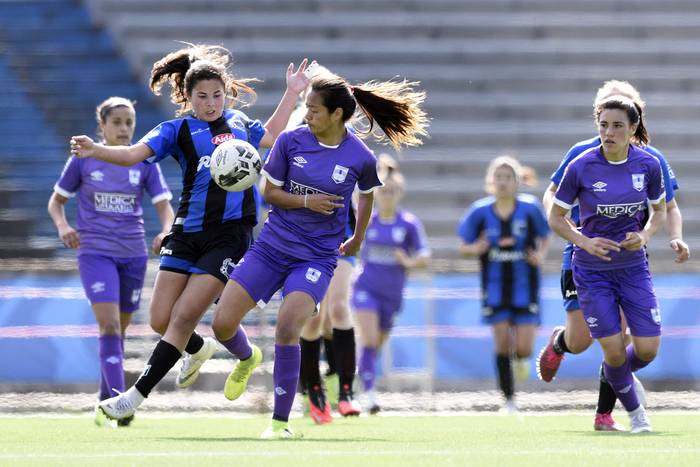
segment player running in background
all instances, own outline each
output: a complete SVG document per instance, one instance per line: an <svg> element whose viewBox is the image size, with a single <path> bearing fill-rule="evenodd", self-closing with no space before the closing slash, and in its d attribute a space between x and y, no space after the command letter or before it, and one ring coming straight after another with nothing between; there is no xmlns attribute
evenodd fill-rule
<svg viewBox="0 0 700 467"><path fill-rule="evenodd" d="M105 400L124 390L123 351L125 333L134 311L138 309L146 271L148 252L145 241L142 201L144 192L148 193L158 213L163 230L152 240L151 249L157 255L164 237L172 225L174 214L169 201L172 196L157 164L145 164L141 162L131 166L118 166L95 159L82 159L72 156L68 161L48 203L48 211L58 231L59 236L68 248L78 249L78 264L81 280L99 327L100 386L99 399ZM104 146L131 145L135 127L136 113L132 102L122 97L111 97L96 107L96 117L99 133ZM65 214L65 203L77 194L79 200L76 231L69 223ZM106 420L97 412L96 423L103 424ZM123 419L119 425L127 425L131 419Z"/></svg>
<svg viewBox="0 0 700 467"><path fill-rule="evenodd" d="M567 316L566 327L556 326L548 343L541 351L537 360L538 376L548 383L553 380L566 353L579 354L591 346L592 340L577 298L571 265L573 245L568 243L563 252L561 280L561 290ZM659 159L663 175L666 192L667 221L666 226L671 237L670 246L677 254L676 262L681 263L688 260L689 250L682 236L682 217L674 193L679 187L670 165L660 151L648 144L642 148ZM617 399L614 392L601 373L598 404L594 422L594 429L600 431L616 431L623 428L614 421L611 414ZM569 150L551 178L551 182L543 197L543 202L546 212L550 211L554 195L569 163L585 151L601 145L600 136L578 143ZM611 80L606 82L597 92L594 105L611 96L620 95L629 98L637 105L643 116L645 104L636 88L626 81ZM579 210L575 205L571 212L571 221L578 226ZM638 392L643 390L640 382L635 378ZM639 145L638 140L632 143Z"/></svg>
<svg viewBox="0 0 700 467"><path fill-rule="evenodd" d="M188 386L196 377L201 364L217 350L217 344L211 337L205 340L194 331L203 314L222 291L227 279L228 267L239 261L252 242L252 231L257 215L257 191L253 188L240 192L226 192L214 183L209 172L210 156L217 145L231 138L243 139L255 146L269 147L286 125L299 93L306 87L308 80L303 73L306 63L305 59L296 72L290 63L286 73L287 88L277 108L265 125L228 106L240 102L243 95L256 96L245 80L235 79L227 68L231 62L230 52L222 47L200 45L182 49L168 55L154 64L150 81L151 90L158 95L163 84L171 85L171 99L185 116L161 123L136 144L129 146L107 146L96 144L87 136L76 136L71 140L72 152L81 157L90 157L127 166L142 161L153 163L171 155L179 162L183 175L183 192L171 235L164 242L161 252L161 265L155 283L151 305L151 326L164 336L157 344L144 371L134 385L120 396L103 401L99 405L108 417L118 419L129 417L179 359L183 350L188 354L177 380L179 386ZM262 354L258 348L250 345L244 330L237 324L230 336L222 343L240 359L235 373L246 382L251 370L261 362Z"/></svg>
<svg viewBox="0 0 700 467"><path fill-rule="evenodd" d="M630 415L632 433L652 431L644 406L639 403L632 372L648 365L655 357L660 343L661 327L660 311L655 295L644 247L651 237L666 221L665 193L661 167L657 158L633 145L633 141L645 145L649 140L640 109L632 100L622 96L613 96L598 103L594 114L602 144L587 151L570 163L557 190L549 216L549 222L555 232L575 245L572 267L579 302L592 337L598 340L604 353L603 371L606 379ZM581 230L577 230L565 217L578 200ZM626 347L621 324L621 307L632 335L632 344ZM651 204L648 220L646 215L647 201Z"/></svg>
<svg viewBox="0 0 700 467"><path fill-rule="evenodd" d="M508 412L515 412L513 366L519 380L527 378L529 371L528 360L532 352L536 330L540 322L539 306L540 270L550 243L550 231L541 205L533 196L517 193L521 179L522 169L518 161L508 156L502 156L493 160L488 168L486 178L486 190L493 195L477 201L470 206L458 228L458 234L462 240L459 249L462 255L479 257L481 267L482 309L484 323L491 325L494 334L497 373L499 386L505 397L505 407Z"/></svg>
<svg viewBox="0 0 700 467"><path fill-rule="evenodd" d="M374 188L381 184L377 177L375 157L357 135L347 130L346 124L359 110L370 124L368 134L376 122L393 146L420 144L427 119L420 106L425 94L413 90L413 82L374 82L352 85L340 77L323 75L313 79L307 101L306 125L280 134L263 171L266 178L265 197L273 207L268 220L256 242L233 271L217 306L213 326L217 339L226 340L234 333L245 314L257 304L267 302L280 287L284 296L277 320L274 371L274 405L271 425L261 435L265 440L296 437L287 424L297 387L300 365L300 335L305 322L313 315L326 292L336 266L338 255L355 255L363 241L371 213ZM356 185L360 190L356 227L352 236L343 243L351 197ZM225 394L230 399L238 398L244 387L230 378L226 381Z"/></svg>
<svg viewBox="0 0 700 467"><path fill-rule="evenodd" d="M410 270L428 267L431 254L423 226L414 215L398 207L405 191L405 180L392 159L389 163L386 156L379 160L379 175L384 185L376 190L375 200L377 211L370 220L364 245L361 251L361 262L360 271L353 288L352 303L360 334L361 346L359 372L366 398L369 414L376 414L380 409L375 386L377 354L389 337L395 318L401 310L402 300L407 274Z"/></svg>

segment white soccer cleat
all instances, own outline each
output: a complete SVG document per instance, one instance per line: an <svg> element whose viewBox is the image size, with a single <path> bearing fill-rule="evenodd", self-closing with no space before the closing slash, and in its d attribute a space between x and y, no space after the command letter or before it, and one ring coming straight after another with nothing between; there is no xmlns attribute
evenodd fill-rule
<svg viewBox="0 0 700 467"><path fill-rule="evenodd" d="M120 393L116 396L99 402L97 407L106 417L112 420L119 420L134 416L137 407L130 399L126 393Z"/></svg>
<svg viewBox="0 0 700 467"><path fill-rule="evenodd" d="M218 345L215 339L210 337L205 337L203 347L196 353L191 355L189 354L185 354L182 365L176 380L176 386L179 388L186 388L192 385L198 377L201 366L218 351Z"/></svg>
<svg viewBox="0 0 700 467"><path fill-rule="evenodd" d="M638 408L631 412L629 412L630 420L630 433L637 433L652 432L653 430L644 406L640 405Z"/></svg>
<svg viewBox="0 0 700 467"><path fill-rule="evenodd" d="M642 407L647 407L646 392L644 387L641 382L633 372L634 388L637 396L640 403Z"/></svg>

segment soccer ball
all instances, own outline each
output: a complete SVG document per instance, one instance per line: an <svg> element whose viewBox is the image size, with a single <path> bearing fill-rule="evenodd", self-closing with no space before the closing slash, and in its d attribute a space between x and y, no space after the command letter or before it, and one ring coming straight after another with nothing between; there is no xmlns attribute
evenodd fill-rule
<svg viewBox="0 0 700 467"><path fill-rule="evenodd" d="M238 139L231 139L218 145L211 156L210 167L211 176L217 185L226 191L237 192L243 191L249 188L258 180L262 166L261 159L258 152L252 145L245 141Z"/></svg>

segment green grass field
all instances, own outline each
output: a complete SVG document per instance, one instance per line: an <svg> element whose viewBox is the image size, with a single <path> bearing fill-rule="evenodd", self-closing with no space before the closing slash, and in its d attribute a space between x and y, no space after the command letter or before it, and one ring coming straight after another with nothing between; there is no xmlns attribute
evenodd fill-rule
<svg viewBox="0 0 700 467"><path fill-rule="evenodd" d="M379 417L339 420L328 426L315 426L307 419L291 421L293 428L305 435L302 440L264 441L257 438L268 422L268 417L237 419L196 417L192 418L156 418L145 416L136 420L131 427L118 429L97 428L88 417L63 418L13 417L0 418L0 465L204 465L269 466L418 465L422 466L441 465L539 466L543 465L574 466L700 466L700 414L652 414L651 419L656 432L651 434L599 433L593 431L590 415L526 415L521 417L486 415L444 417ZM620 420L626 422L626 416L620 413Z"/></svg>

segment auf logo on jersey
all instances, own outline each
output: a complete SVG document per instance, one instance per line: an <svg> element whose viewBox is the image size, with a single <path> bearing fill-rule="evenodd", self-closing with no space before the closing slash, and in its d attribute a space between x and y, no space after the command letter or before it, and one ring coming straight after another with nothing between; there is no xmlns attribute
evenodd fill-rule
<svg viewBox="0 0 700 467"><path fill-rule="evenodd" d="M644 200L636 203L616 204L612 204L608 205L602 204L597 205L596 214L604 216L613 219L623 216L627 216L632 217L637 214L637 213L646 209Z"/></svg>
<svg viewBox="0 0 700 467"><path fill-rule="evenodd" d="M235 137L234 135L230 133L224 133L214 136L211 140L213 144L218 146L219 145L225 142L236 138Z"/></svg>

